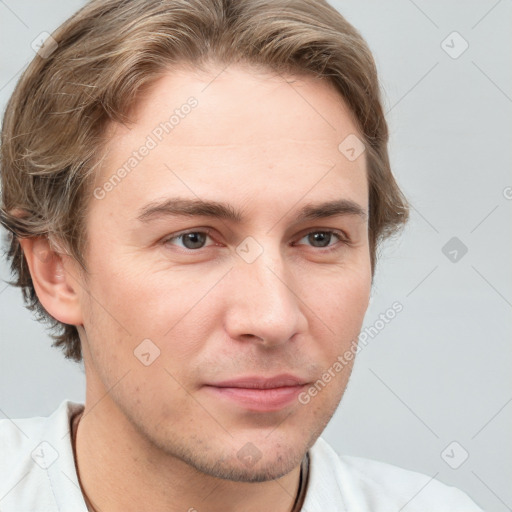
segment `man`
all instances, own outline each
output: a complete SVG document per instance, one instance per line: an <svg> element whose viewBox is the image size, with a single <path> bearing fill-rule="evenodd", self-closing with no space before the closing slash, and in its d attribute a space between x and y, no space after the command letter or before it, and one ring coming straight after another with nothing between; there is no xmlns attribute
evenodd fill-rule
<svg viewBox="0 0 512 512"><path fill-rule="evenodd" d="M374 62L364 40L333 8L321 1L109 0L90 2L46 41L18 84L5 113L2 135L2 223L12 234L8 257L29 306L61 330L54 338L67 357L84 362L87 384L85 405L65 401L51 417L1 421L0 507L2 511L290 511L478 511L465 494L424 476L378 462L338 455L319 437L339 405L354 361L338 362L357 339L368 304L378 243L406 222L408 206L391 174L387 153L387 137Z"/></svg>

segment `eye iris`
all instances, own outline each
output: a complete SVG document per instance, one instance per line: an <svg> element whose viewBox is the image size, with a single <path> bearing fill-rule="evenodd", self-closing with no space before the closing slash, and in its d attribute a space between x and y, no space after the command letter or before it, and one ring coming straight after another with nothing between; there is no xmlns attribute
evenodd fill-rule
<svg viewBox="0 0 512 512"><path fill-rule="evenodd" d="M324 247L328 246L331 238L331 233L327 232L314 232L316 233L309 234L308 237L309 242L314 246L319 247Z"/></svg>
<svg viewBox="0 0 512 512"><path fill-rule="evenodd" d="M182 238L184 246L189 249L194 249L201 248L204 244L206 240L206 233L192 232L194 233L189 233L182 235Z"/></svg>

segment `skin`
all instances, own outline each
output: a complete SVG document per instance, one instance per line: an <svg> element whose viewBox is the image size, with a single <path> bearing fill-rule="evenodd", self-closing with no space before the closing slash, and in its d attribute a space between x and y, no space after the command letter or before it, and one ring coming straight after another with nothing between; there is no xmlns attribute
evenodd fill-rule
<svg viewBox="0 0 512 512"><path fill-rule="evenodd" d="M350 162L337 148L347 134L359 134L352 115L332 85L309 77L280 76L238 65L224 69L213 65L209 71L173 70L157 81L134 109L134 125L110 125L106 156L97 172L96 185L101 186L173 111L193 95L199 104L115 187L101 199L91 197L86 226L89 244L86 258L89 274L82 277L76 262L41 239L21 240L41 304L59 321L79 326L87 383L85 410L77 431L76 458L81 484L92 503L102 511L139 511L151 504L151 511L290 511L298 489L300 462L333 416L348 382L351 366L346 367L305 406L297 400L277 411L259 412L213 394L204 384L248 375L271 376L288 372L314 384L358 336L369 301L371 276L367 220L357 215L340 215L297 223L297 211L305 205L343 198L351 200L367 212L368 190L364 155ZM243 222L207 217L163 216L146 224L136 219L142 207L155 200L176 197L226 202L243 214ZM211 230L202 248L187 249L183 238L171 238L185 230L200 231ZM161 351L159 357L146 367L133 352L147 338ZM250 235L263 250L253 263L245 262L236 249ZM341 231L351 239L346 243L328 235L328 247L317 246L312 232ZM236 454L249 442L260 456L258 462L249 465Z"/></svg>

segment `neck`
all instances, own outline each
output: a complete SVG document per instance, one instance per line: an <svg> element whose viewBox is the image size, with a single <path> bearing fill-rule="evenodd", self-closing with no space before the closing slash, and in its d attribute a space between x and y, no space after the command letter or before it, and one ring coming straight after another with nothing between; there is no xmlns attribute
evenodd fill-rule
<svg viewBox="0 0 512 512"><path fill-rule="evenodd" d="M144 510L174 512L193 511L226 512L243 510L247 512L270 510L277 512L291 512L299 489L300 465L284 476L272 481L257 483L236 482L217 478L199 471L177 457L162 452L133 427L107 396L93 408L86 405L75 433L75 458L81 487L91 510L107 512L126 512Z"/></svg>

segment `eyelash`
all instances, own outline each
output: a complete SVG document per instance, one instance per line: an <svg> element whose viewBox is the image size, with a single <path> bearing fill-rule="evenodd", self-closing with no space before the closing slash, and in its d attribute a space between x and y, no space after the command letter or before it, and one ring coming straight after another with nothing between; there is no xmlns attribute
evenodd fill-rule
<svg viewBox="0 0 512 512"><path fill-rule="evenodd" d="M322 230L321 228L307 232L298 239L301 240L309 235L316 233L323 233L337 237L339 242L343 245L350 245L350 238L343 232L338 230L328 229ZM209 237L212 230L208 228L190 230L171 235L162 240L163 245L172 245L171 242L188 234L195 233L205 234ZM311 246L319 252L323 253L327 253L339 250L338 243L324 248L320 247L316 248ZM181 250L189 253L198 252L206 248L202 247L197 249L191 249L180 247Z"/></svg>

